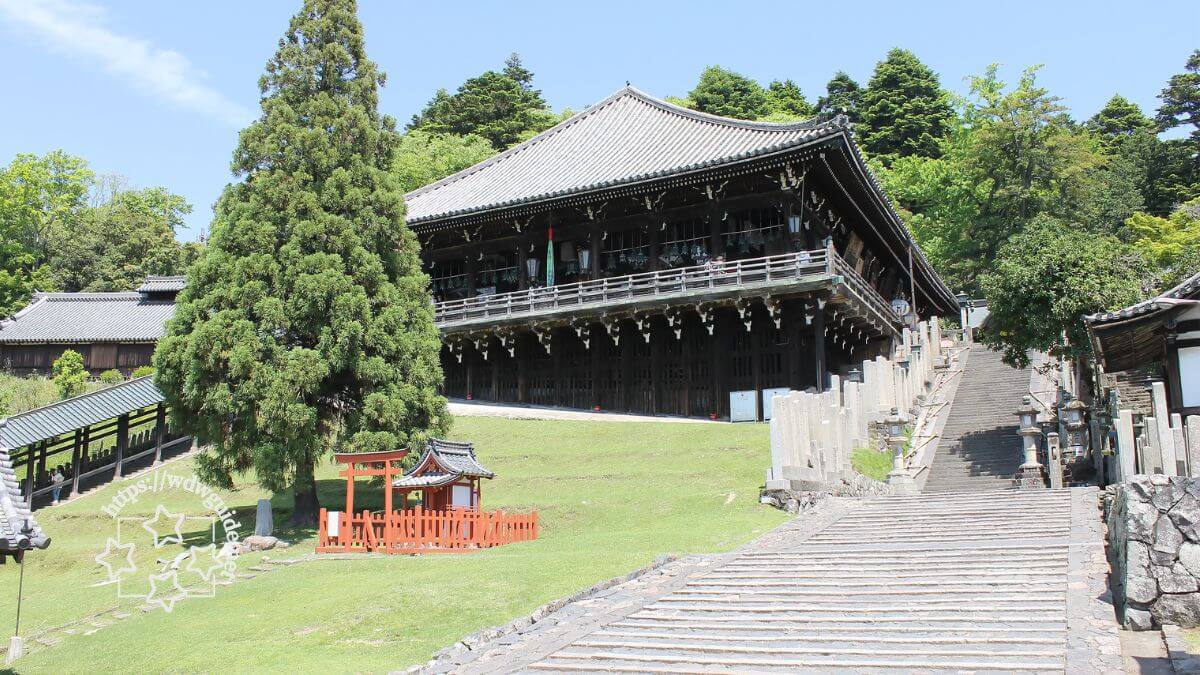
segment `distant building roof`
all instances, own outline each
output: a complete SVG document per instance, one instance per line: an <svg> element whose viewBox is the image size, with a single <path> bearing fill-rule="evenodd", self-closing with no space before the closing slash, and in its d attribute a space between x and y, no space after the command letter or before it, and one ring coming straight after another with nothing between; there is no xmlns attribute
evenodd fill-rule
<svg viewBox="0 0 1200 675"><path fill-rule="evenodd" d="M186 284L186 276L148 276L137 290L141 293L165 293L178 292L182 290Z"/></svg>
<svg viewBox="0 0 1200 675"><path fill-rule="evenodd" d="M137 292L118 292L104 293L82 292L78 293L35 293L29 305L7 320L0 320L0 344L143 342L155 342L164 335L166 323L176 310L174 300L152 298Z"/></svg>
<svg viewBox="0 0 1200 675"><path fill-rule="evenodd" d="M395 480L392 486L409 488L436 487L452 483L461 478L493 478L495 474L481 466L477 459L472 444L436 439L431 439L428 443L424 454L414 467L402 477Z"/></svg>
<svg viewBox="0 0 1200 675"><path fill-rule="evenodd" d="M1186 308L1200 304L1200 272L1173 288L1155 297L1112 312L1094 314L1084 317L1096 357L1107 372L1117 372L1140 367L1163 357L1165 350L1166 324Z"/></svg>
<svg viewBox="0 0 1200 675"><path fill-rule="evenodd" d="M629 85L600 102L531 139L474 166L407 194L407 221L411 224L646 180L752 158L847 130L842 119L781 124L736 120L686 109L650 96Z"/></svg>
<svg viewBox="0 0 1200 675"><path fill-rule="evenodd" d="M164 400L162 394L154 384L152 376L146 376L14 415L4 420L4 426L0 428L0 447L14 449L45 440L59 437L80 428L115 418L121 415L154 405Z"/></svg>

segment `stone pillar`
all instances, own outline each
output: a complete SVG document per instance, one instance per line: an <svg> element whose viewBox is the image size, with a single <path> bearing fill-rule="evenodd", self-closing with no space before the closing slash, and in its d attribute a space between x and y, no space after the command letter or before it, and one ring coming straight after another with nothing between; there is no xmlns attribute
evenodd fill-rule
<svg viewBox="0 0 1200 675"><path fill-rule="evenodd" d="M1170 416L1166 397L1165 384L1159 380L1151 384L1153 410L1156 423L1154 429L1148 429L1147 434L1156 434L1156 443L1162 458L1162 472L1168 476L1179 475L1178 468L1178 460L1170 427Z"/></svg>
<svg viewBox="0 0 1200 675"><path fill-rule="evenodd" d="M1137 449L1133 426L1133 414L1131 410L1120 410L1116 421L1117 443L1116 450L1120 474L1117 478L1117 482L1127 481L1138 472L1136 465ZM1200 441L1200 419L1197 419L1197 437ZM1193 418L1189 417L1189 425Z"/></svg>
<svg viewBox="0 0 1200 675"><path fill-rule="evenodd" d="M1061 449L1059 443L1060 441L1058 432L1052 432L1047 435L1047 445L1048 471L1050 479L1050 488L1057 489L1064 487L1063 482L1063 470Z"/></svg>
<svg viewBox="0 0 1200 675"><path fill-rule="evenodd" d="M1190 477L1200 477L1200 416L1193 415L1186 417L1186 436L1189 472Z"/></svg>

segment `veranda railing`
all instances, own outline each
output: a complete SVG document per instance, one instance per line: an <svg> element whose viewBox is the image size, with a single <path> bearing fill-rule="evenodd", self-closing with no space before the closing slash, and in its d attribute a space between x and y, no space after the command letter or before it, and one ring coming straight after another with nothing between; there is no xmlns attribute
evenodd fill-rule
<svg viewBox="0 0 1200 675"><path fill-rule="evenodd" d="M853 284L858 295L878 295L829 248L635 274L434 303L436 321L443 324L488 318L501 318L580 306L608 304L628 300L651 299L773 281L792 281L809 277L830 276L849 272L848 281ZM874 298L873 306L890 309L881 298ZM843 263L841 269L835 268L835 261Z"/></svg>

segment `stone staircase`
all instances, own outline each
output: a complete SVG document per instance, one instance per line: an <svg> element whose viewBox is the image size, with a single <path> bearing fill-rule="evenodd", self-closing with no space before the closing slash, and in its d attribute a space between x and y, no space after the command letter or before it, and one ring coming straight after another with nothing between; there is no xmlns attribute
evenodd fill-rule
<svg viewBox="0 0 1200 675"><path fill-rule="evenodd" d="M1063 672L1068 669L1068 567L1071 548L1072 498L1069 490L1008 491L888 497L848 505L835 522L809 536L784 537L746 549L718 567L690 576L668 593L521 666L502 671L681 672Z"/></svg>
<svg viewBox="0 0 1200 675"><path fill-rule="evenodd" d="M955 395L929 475L924 486L924 492L962 492L1014 487L1016 473L1023 460L1015 413L1021 403L1022 397L1029 393L1030 369L1014 369L1003 363L999 352L994 352L981 345L975 345L970 348L962 380Z"/></svg>

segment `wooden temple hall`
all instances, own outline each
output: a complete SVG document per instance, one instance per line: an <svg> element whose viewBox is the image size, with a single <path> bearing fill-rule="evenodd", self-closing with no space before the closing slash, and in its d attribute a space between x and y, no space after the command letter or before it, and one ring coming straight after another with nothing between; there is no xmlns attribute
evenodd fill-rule
<svg viewBox="0 0 1200 675"><path fill-rule="evenodd" d="M421 241L442 337L446 395L459 398L656 414L729 418L732 405L762 419L762 393L777 388L818 388L856 362L892 351L906 322L959 311L955 298L924 258L863 161L845 118L789 124L738 121L684 109L626 87L567 121L491 159L407 195L408 221Z"/></svg>

